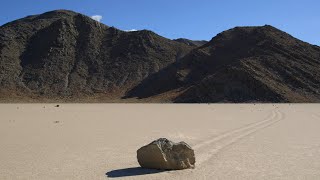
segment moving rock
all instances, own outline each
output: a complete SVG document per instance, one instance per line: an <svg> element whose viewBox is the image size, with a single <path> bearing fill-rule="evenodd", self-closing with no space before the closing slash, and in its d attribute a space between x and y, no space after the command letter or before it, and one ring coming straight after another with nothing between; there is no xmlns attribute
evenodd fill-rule
<svg viewBox="0 0 320 180"><path fill-rule="evenodd" d="M137 152L137 158L139 163L141 167L146 168L166 170L179 170L193 168L195 167L195 156L194 151L187 143L183 142L175 143L165 138L160 138L141 148Z"/></svg>

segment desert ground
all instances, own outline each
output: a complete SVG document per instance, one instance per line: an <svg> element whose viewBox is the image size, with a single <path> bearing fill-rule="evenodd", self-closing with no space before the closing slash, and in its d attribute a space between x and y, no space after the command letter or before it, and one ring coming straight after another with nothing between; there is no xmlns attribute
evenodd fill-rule
<svg viewBox="0 0 320 180"><path fill-rule="evenodd" d="M81 179L85 180L118 179L269 179L320 179L320 104L228 104L202 105L134 104L62 104L58 107L54 104L0 104L0 180L7 180L30 179L34 180L53 179ZM160 137L165 137L177 142L185 141L195 150L196 158L196 168L182 171L161 171L140 169L136 157L136 150L141 147Z"/></svg>

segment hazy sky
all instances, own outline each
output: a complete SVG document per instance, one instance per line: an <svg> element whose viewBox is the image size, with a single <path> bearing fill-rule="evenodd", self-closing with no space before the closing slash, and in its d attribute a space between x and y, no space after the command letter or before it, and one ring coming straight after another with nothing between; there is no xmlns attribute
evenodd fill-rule
<svg viewBox="0 0 320 180"><path fill-rule="evenodd" d="M7 22L33 14L37 14L56 9L66 9L76 11L100 19L102 23L124 30L139 29L148 29L168 38L176 38L183 37L191 39L209 40L218 33L224 30L237 26L246 26L270 24L300 39L310 43L320 45L320 0L1 0L0 13L1 13L0 20L1 25Z"/></svg>

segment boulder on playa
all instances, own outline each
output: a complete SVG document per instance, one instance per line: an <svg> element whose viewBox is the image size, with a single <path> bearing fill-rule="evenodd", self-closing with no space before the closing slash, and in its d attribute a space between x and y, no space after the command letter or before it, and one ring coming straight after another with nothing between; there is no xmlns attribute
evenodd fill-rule
<svg viewBox="0 0 320 180"><path fill-rule="evenodd" d="M195 168L195 156L194 151L189 145L184 142L175 143L165 138L160 138L141 148L137 152L137 158L139 163L141 167L146 168L166 170L179 170L191 168Z"/></svg>

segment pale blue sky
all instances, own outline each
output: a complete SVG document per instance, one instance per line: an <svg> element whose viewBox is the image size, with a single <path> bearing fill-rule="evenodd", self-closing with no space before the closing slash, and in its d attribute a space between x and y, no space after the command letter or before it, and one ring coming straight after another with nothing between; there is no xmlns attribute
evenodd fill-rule
<svg viewBox="0 0 320 180"><path fill-rule="evenodd" d="M2 0L0 8L1 15L0 20L1 25L7 22L33 14L37 14L56 9L66 9L76 11L90 16L95 15L100 15L103 17L102 22L107 25L116 27L123 30L138 29L148 29L168 38L177 38L182 37L192 39L209 40L218 33L224 30L237 26L246 26L270 24L300 39L310 43L320 45L320 0Z"/></svg>

